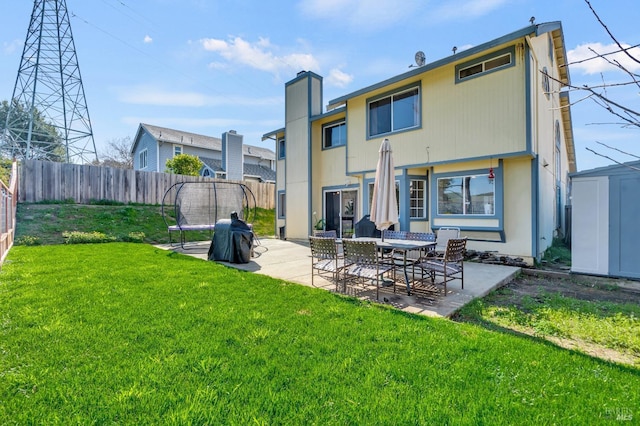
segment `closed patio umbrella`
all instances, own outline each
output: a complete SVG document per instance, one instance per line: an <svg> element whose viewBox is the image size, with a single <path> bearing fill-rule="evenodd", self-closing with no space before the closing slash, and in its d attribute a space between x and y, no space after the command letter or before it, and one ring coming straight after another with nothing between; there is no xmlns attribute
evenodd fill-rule
<svg viewBox="0 0 640 426"><path fill-rule="evenodd" d="M398 215L396 191L394 171L394 165L391 147L389 140L385 138L380 147L373 192L373 197L371 209L371 219L375 224L377 229L384 231L394 224L398 222Z"/></svg>

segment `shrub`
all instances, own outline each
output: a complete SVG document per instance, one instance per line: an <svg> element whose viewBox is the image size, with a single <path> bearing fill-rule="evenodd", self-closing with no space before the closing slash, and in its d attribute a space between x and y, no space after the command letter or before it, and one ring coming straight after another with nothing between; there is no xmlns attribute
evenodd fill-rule
<svg viewBox="0 0 640 426"><path fill-rule="evenodd" d="M103 199L91 199L89 203L89 204L94 205L106 205L110 206L119 205L124 205L125 203L113 200Z"/></svg>
<svg viewBox="0 0 640 426"><path fill-rule="evenodd" d="M126 242L140 243L144 242L145 235L144 232L131 232L126 236L122 238L121 237L121 241Z"/></svg>
<svg viewBox="0 0 640 426"><path fill-rule="evenodd" d="M166 160L166 171L169 173L194 176L198 176L200 170L204 164L198 157L194 155L184 154L179 154L170 159Z"/></svg>
<svg viewBox="0 0 640 426"><path fill-rule="evenodd" d="M567 265L571 265L571 251L563 241L562 239L558 238L553 239L552 246L547 249L544 254L543 259L545 261L555 263L559 263Z"/></svg>
<svg viewBox="0 0 640 426"><path fill-rule="evenodd" d="M10 177L12 165L12 161L9 159L0 159L0 180L6 184L4 185L9 185L10 181Z"/></svg>
<svg viewBox="0 0 640 426"><path fill-rule="evenodd" d="M86 232L72 231L70 232L64 232L62 233L64 240L66 244L100 243L112 242L116 241L116 237L99 232Z"/></svg>
<svg viewBox="0 0 640 426"><path fill-rule="evenodd" d="M35 236L26 235L16 239L15 243L16 245L33 246L40 245L41 241L39 237Z"/></svg>

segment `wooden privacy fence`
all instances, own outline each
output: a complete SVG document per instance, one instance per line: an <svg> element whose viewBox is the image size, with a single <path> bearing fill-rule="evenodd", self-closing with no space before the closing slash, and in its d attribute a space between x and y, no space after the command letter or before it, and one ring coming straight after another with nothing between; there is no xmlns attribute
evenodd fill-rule
<svg viewBox="0 0 640 426"><path fill-rule="evenodd" d="M4 182L0 181L0 267L13 244L15 232L16 219L16 210L18 199L17 187L18 175L17 163L14 161L12 167L10 183L8 187Z"/></svg>
<svg viewBox="0 0 640 426"><path fill-rule="evenodd" d="M132 170L90 165L82 165L33 160L27 160L20 163L20 174L19 201L29 203L48 201L62 201L69 200L81 204L88 204L96 200L106 200L125 203L135 203L157 205L161 204L166 191L176 183L187 182L228 181L219 179ZM252 181L242 181L256 196L256 205L261 208L270 209L275 208L275 184Z"/></svg>

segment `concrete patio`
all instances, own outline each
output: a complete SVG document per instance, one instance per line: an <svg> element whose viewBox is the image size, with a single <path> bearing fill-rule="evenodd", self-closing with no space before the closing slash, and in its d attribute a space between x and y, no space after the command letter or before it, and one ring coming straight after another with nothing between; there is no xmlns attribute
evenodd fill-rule
<svg viewBox="0 0 640 426"><path fill-rule="evenodd" d="M464 274L465 288L460 289L460 280L451 281L447 287L448 293L445 298L440 285L438 294L431 291L418 291L408 297L405 285L397 285L394 292L393 287L381 287L379 302L391 305L406 312L430 316L449 317L466 304L476 298L482 297L513 279L520 269L516 267L465 262ZM311 286L311 270L310 249L307 242L295 242L271 238L260 238L253 257L248 264L219 263L233 268L261 274L308 286ZM157 246L163 249L172 250L206 260L210 242L201 242L191 246L186 250L176 246L163 245ZM315 286L335 292L335 284L317 275L313 278ZM363 289L354 293L350 287L350 295L375 300L375 287L371 289Z"/></svg>

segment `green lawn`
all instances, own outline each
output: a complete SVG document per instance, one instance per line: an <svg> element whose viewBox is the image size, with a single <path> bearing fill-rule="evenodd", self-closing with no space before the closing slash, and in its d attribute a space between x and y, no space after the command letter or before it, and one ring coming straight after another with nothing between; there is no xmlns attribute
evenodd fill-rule
<svg viewBox="0 0 640 426"><path fill-rule="evenodd" d="M167 228L161 213L161 206L139 205L91 205L69 204L33 204L19 203L17 213L16 245L61 244L65 242L63 233L75 231L88 233L99 232L112 239L120 241L131 241L130 234L143 235L143 242L154 244L169 242ZM256 234L260 236L274 235L275 225L275 211L257 208L256 216L252 222ZM209 232L188 232L188 241L208 240L212 237Z"/></svg>
<svg viewBox="0 0 640 426"><path fill-rule="evenodd" d="M595 359L527 337L487 330L479 326L406 314L397 310L258 275L139 244L97 244L14 247L0 273L0 424L148 424L157 423L180 424L506 424L611 424L617 419L640 419L640 370Z"/></svg>

